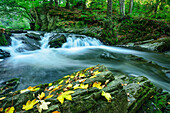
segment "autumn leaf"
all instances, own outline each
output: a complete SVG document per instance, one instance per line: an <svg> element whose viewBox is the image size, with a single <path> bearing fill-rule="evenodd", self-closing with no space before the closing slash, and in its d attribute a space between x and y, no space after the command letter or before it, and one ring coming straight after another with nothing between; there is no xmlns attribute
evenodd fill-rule
<svg viewBox="0 0 170 113"><path fill-rule="evenodd" d="M43 92L40 94L38 94L37 98L41 100L45 97L45 93Z"/></svg>
<svg viewBox="0 0 170 113"><path fill-rule="evenodd" d="M13 113L15 109L14 107L9 107L5 109L5 113Z"/></svg>
<svg viewBox="0 0 170 113"><path fill-rule="evenodd" d="M3 108L0 108L0 112L4 111L3 110Z"/></svg>
<svg viewBox="0 0 170 113"><path fill-rule="evenodd" d="M76 76L72 75L71 74L70 78L74 78Z"/></svg>
<svg viewBox="0 0 170 113"><path fill-rule="evenodd" d="M63 77L65 78L69 78L71 76L69 75L65 76Z"/></svg>
<svg viewBox="0 0 170 113"><path fill-rule="evenodd" d="M111 97L110 93L107 93L105 92L103 90L101 95L105 97L108 101L109 102L111 102L112 97Z"/></svg>
<svg viewBox="0 0 170 113"><path fill-rule="evenodd" d="M1 96L0 101L6 98L7 97L2 97Z"/></svg>
<svg viewBox="0 0 170 113"><path fill-rule="evenodd" d="M41 113L43 109L44 110L48 110L48 105L52 102L45 102L44 100L42 101L41 102L41 106L39 103L37 106L38 111Z"/></svg>
<svg viewBox="0 0 170 113"><path fill-rule="evenodd" d="M49 92L51 93L61 88L62 86L63 85L58 85L60 86L56 86L52 91Z"/></svg>
<svg viewBox="0 0 170 113"><path fill-rule="evenodd" d="M140 84L138 81L137 84Z"/></svg>
<svg viewBox="0 0 170 113"><path fill-rule="evenodd" d="M70 84L69 84L65 87L70 88L74 85Z"/></svg>
<svg viewBox="0 0 170 113"><path fill-rule="evenodd" d="M74 86L74 90L79 89L87 89L88 88L88 84L84 85L85 84L80 84L80 87L79 84L78 84Z"/></svg>
<svg viewBox="0 0 170 113"><path fill-rule="evenodd" d="M54 111L51 113L61 113L58 111Z"/></svg>
<svg viewBox="0 0 170 113"><path fill-rule="evenodd" d="M31 101L29 99L26 104L27 105L23 105L22 109L26 110L26 111L33 108L34 105L38 103L38 100L35 99Z"/></svg>
<svg viewBox="0 0 170 113"><path fill-rule="evenodd" d="M58 83L61 84L62 84L64 80L62 80Z"/></svg>
<svg viewBox="0 0 170 113"><path fill-rule="evenodd" d="M102 72L99 72L98 70L94 72L94 75L100 74Z"/></svg>
<svg viewBox="0 0 170 113"><path fill-rule="evenodd" d="M86 81L86 79L85 79L76 80L79 82L82 83Z"/></svg>
<svg viewBox="0 0 170 113"><path fill-rule="evenodd" d="M102 89L101 82L95 82L94 84L93 82L93 87L95 87L99 89Z"/></svg>
<svg viewBox="0 0 170 113"><path fill-rule="evenodd" d="M70 79L67 79L69 80L66 80L65 84L66 82L66 84L69 83Z"/></svg>
<svg viewBox="0 0 170 113"><path fill-rule="evenodd" d="M49 95L44 98L47 99L53 97L55 95Z"/></svg>
<svg viewBox="0 0 170 113"><path fill-rule="evenodd" d="M49 83L48 85L49 87L52 86L52 83Z"/></svg>
<svg viewBox="0 0 170 113"><path fill-rule="evenodd" d="M86 75L81 73L80 72L79 77L86 77Z"/></svg>
<svg viewBox="0 0 170 113"><path fill-rule="evenodd" d="M72 98L71 94L75 92L73 91L67 91L63 93L63 91L57 98L61 103L62 105L64 102L64 98L68 100L72 100Z"/></svg>
<svg viewBox="0 0 170 113"><path fill-rule="evenodd" d="M96 78L98 76L95 75L93 76L89 77L91 78Z"/></svg>

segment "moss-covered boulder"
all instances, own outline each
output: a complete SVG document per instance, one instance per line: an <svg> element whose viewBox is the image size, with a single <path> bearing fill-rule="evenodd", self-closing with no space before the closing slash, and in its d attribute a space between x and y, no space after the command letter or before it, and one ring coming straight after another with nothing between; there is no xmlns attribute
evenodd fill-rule
<svg viewBox="0 0 170 113"><path fill-rule="evenodd" d="M32 39L37 40L41 40L40 36L42 35L40 34L32 33L28 33L24 36L26 36Z"/></svg>
<svg viewBox="0 0 170 113"><path fill-rule="evenodd" d="M6 38L5 34L0 32L0 46L5 46L9 45L9 43L7 39Z"/></svg>
<svg viewBox="0 0 170 113"><path fill-rule="evenodd" d="M60 33L56 34L55 36L51 37L50 38L49 44L51 48L58 48L62 46L62 44L66 42L66 36L63 34L58 34Z"/></svg>
<svg viewBox="0 0 170 113"><path fill-rule="evenodd" d="M63 113L122 113L136 113L143 105L150 98L156 93L156 87L145 77L129 77L125 75L121 74L115 74L115 75L111 72L105 67L101 65L97 65L66 76L58 80L51 83L29 87L27 89L16 91L12 93L5 94L0 96L0 109L2 113L6 110L13 109L17 113L21 112L28 113L42 112L46 113L50 113L56 111ZM168 107L161 104L161 108Z"/></svg>

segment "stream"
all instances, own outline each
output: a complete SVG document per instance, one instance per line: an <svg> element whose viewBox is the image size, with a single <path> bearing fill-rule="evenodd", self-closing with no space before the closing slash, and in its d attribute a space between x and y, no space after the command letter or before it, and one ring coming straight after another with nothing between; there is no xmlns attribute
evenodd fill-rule
<svg viewBox="0 0 170 113"><path fill-rule="evenodd" d="M0 59L0 83L8 80L12 78L20 78L20 83L16 90L27 88L29 86L33 86L45 83L49 83L61 78L66 75L74 72L79 71L88 67L97 65L98 64L104 65L111 71L115 74L122 73L126 74L130 76L146 76L150 80L157 86L169 92L170 92L170 56L160 53L142 51L125 48L120 47L108 46L103 45L100 41L94 38L89 37L82 35L71 34L67 34L67 42L63 44L61 48L52 48L48 45L50 38L55 33L46 33L39 42L31 39L28 41L32 43L32 46L30 46L26 43L23 43L23 39L25 40L29 38L25 36L25 33L16 34L16 33L11 36L12 42L11 46L7 47L3 46L0 46L0 50L1 49L10 53L12 56L4 59ZM36 48L39 43L39 49L31 49Z"/></svg>

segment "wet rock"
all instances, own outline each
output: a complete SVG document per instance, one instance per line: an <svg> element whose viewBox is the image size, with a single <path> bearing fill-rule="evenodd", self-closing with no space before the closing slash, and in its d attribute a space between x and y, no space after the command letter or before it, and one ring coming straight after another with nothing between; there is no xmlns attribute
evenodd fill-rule
<svg viewBox="0 0 170 113"><path fill-rule="evenodd" d="M27 33L27 31L25 30L11 30L8 32L13 33Z"/></svg>
<svg viewBox="0 0 170 113"><path fill-rule="evenodd" d="M58 48L62 46L62 44L66 42L66 36L63 34L58 34L50 38L49 44L51 48Z"/></svg>
<svg viewBox="0 0 170 113"><path fill-rule="evenodd" d="M26 33L28 34L24 35L32 39L37 40L41 40L40 36L42 35L40 34L30 33Z"/></svg>
<svg viewBox="0 0 170 113"><path fill-rule="evenodd" d="M156 93L156 88L147 78L142 76L138 77L130 77L126 75L120 74L114 74L105 67L106 66L99 65L92 67L88 68L64 77L59 80L53 82L48 84L39 85L28 89L14 92L14 93L5 94L2 96L7 98L1 100L0 107L5 108L13 106L16 112L38 112L37 106L41 104L40 100L31 110L25 111L22 109L22 105L25 105L28 100L32 100L34 99L39 100L37 96L43 92L45 93L45 97L41 98L46 102L52 102L48 106L47 110L41 111L45 113L56 111L63 113L69 113L67 112L76 113L85 113L89 112L94 113L102 113L100 112L107 113L135 113L142 107L145 102L149 102L148 100ZM57 98L61 93L67 91L75 91L71 95L73 101L65 99L62 105ZM106 98L101 95L103 91L110 94L112 98L109 102ZM88 88L81 88L75 89L74 86L78 84L82 84L87 85L88 83ZM166 92L166 100L163 95L160 100L159 98L160 104L163 100L165 104L169 97ZM161 112L162 110L168 106L164 104L159 106ZM94 83L102 83L99 86L102 88L93 87ZM52 97L45 99L48 95L53 95ZM71 88L67 86L71 84ZM158 93L162 91L157 91Z"/></svg>
<svg viewBox="0 0 170 113"><path fill-rule="evenodd" d="M10 53L7 52L0 49L0 58L2 59L3 58L10 57Z"/></svg>

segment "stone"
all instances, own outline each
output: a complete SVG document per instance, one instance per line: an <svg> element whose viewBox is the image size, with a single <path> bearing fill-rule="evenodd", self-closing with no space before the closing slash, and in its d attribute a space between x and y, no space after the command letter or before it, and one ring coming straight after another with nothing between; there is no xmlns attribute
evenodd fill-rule
<svg viewBox="0 0 170 113"><path fill-rule="evenodd" d="M26 33L28 34L24 35L32 39L37 40L41 40L40 36L42 35L40 34L30 33Z"/></svg>
<svg viewBox="0 0 170 113"><path fill-rule="evenodd" d="M7 52L0 49L0 58L2 59L3 58L10 57L10 53Z"/></svg>
<svg viewBox="0 0 170 113"><path fill-rule="evenodd" d="M58 48L62 46L62 44L66 42L66 36L63 34L59 34L58 32L58 34L50 38L49 44L51 48Z"/></svg>

